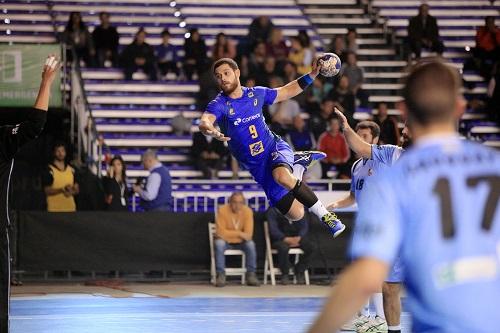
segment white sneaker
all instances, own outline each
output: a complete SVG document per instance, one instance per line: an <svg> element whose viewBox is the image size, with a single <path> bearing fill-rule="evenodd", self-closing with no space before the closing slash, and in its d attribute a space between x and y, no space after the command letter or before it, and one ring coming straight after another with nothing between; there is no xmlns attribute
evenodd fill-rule
<svg viewBox="0 0 500 333"><path fill-rule="evenodd" d="M370 318L364 315L360 315L356 317L351 321L351 322L345 325L346 328L343 327L341 328L344 330L348 330L355 331L359 328L366 324L366 323L370 321ZM346 327L350 327L350 329L349 329Z"/></svg>
<svg viewBox="0 0 500 333"><path fill-rule="evenodd" d="M357 328L356 332L359 333L387 333L388 331L388 326L385 320L377 316L373 319L369 319L365 324L360 327Z"/></svg>

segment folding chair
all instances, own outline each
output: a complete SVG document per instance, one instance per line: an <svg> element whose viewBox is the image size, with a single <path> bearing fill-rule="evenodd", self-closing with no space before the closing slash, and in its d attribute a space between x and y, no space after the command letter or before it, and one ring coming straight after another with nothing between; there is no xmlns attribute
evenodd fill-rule
<svg viewBox="0 0 500 333"><path fill-rule="evenodd" d="M274 266L273 255L278 253L277 249L272 249L271 245L269 229L268 223L266 220L264 223L264 232L265 236L266 250L264 270L264 279L263 283L267 285L267 279L270 275L272 286L276 285L275 274L282 274L281 270ZM303 250L299 248L289 248L289 255L294 255L294 264L297 264L299 261L299 256L304 254ZM310 284L308 269L304 273L305 280L306 286ZM293 274L293 283L296 284L297 282L296 276L294 271L291 268L289 274Z"/></svg>
<svg viewBox="0 0 500 333"><path fill-rule="evenodd" d="M225 272L226 276L241 276L241 284L245 285L246 267L246 256L244 251L236 249L227 249L223 252L225 256L241 256L241 267L235 267L225 268ZM215 285L216 276L215 253L215 243L214 238L216 230L216 224L212 222L208 223L209 237L210 248L211 264L211 278L210 282Z"/></svg>

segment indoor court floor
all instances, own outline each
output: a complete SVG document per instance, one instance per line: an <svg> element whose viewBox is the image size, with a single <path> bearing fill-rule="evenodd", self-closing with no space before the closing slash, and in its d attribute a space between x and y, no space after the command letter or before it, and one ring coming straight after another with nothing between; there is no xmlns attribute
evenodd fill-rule
<svg viewBox="0 0 500 333"><path fill-rule="evenodd" d="M155 333L159 332L178 333L195 333L276 332L297 333L304 332L311 323L320 309L329 290L327 286L262 286L258 288L234 285L219 289L208 285L158 283L154 284L135 284L115 286L111 288L73 284L42 284L14 287L11 305L11 333ZM403 332L409 332L409 314L403 313Z"/></svg>

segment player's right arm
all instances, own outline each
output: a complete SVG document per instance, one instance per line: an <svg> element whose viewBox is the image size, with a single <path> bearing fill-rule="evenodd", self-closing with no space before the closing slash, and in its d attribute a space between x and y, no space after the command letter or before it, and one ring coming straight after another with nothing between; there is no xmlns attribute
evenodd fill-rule
<svg viewBox="0 0 500 333"><path fill-rule="evenodd" d="M355 202L355 196L353 192L350 192L349 195L341 199L335 201L329 204L327 207L328 210L332 210L347 207L353 205Z"/></svg>
<svg viewBox="0 0 500 333"><path fill-rule="evenodd" d="M230 139L231 138L227 137L221 132L215 128L214 124L216 120L216 116L213 114L209 112L204 112L200 120L199 129L203 134L212 136L218 140L223 141L229 141Z"/></svg>
<svg viewBox="0 0 500 333"><path fill-rule="evenodd" d="M351 128L346 118L342 112L335 108L335 112L339 119L341 123L340 125L343 130L344 135L349 146L357 155L363 158L367 159L371 159L372 155L372 146L359 137L355 131Z"/></svg>

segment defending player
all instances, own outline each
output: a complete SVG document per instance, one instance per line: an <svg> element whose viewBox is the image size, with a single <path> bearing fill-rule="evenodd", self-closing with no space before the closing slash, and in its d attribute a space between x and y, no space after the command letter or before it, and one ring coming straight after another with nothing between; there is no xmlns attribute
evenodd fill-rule
<svg viewBox="0 0 500 333"><path fill-rule="evenodd" d="M325 154L318 152L308 152L296 153L295 158L292 150L287 143L269 129L265 122L262 111L263 105L268 105L292 98L300 93L311 84L319 72L318 57L314 62L312 71L296 80L276 89L261 87L249 88L240 86L240 71L235 61L228 58L221 58L213 64L213 72L222 92L210 103L202 116L199 128L204 133L222 141L228 141L230 151L243 167L250 171L256 182L262 186L272 206L276 207L293 222L299 220L304 216L304 205L325 223L336 238L346 228L337 218L335 214L328 211L308 186L301 181L304 172L313 160L324 158ZM213 126L215 122L219 125L220 131Z"/></svg>
<svg viewBox="0 0 500 333"><path fill-rule="evenodd" d="M371 121L364 121L357 124L355 131L350 127L344 115L336 109L335 111L340 120L342 129L349 147L361 158L352 165L352 173L351 187L349 196L336 201L329 205L328 209L336 209L349 206L359 200L366 183L381 171L393 165L400 158L403 148L392 145L377 145L380 133L379 125ZM375 333L379 332L400 333L400 317L401 307L399 295L400 291L400 285L403 279L403 271L400 261L397 259L391 268L389 275L381 288L383 292L378 291L370 298L375 307L376 313L375 319L369 316L368 306L366 306L362 314L354 320L353 325L359 333L370 332ZM403 130L404 146L408 146L410 140L407 127Z"/></svg>
<svg viewBox="0 0 500 333"><path fill-rule="evenodd" d="M413 316L412 332L494 332L498 330L498 310L500 306L500 263L499 256L500 232L500 214L498 210L500 191L500 154L482 145L462 140L457 135L455 125L465 108L465 102L460 92L461 82L456 71L440 61L430 61L416 66L407 78L403 93L411 131L415 143L390 170L383 171L364 186L351 251L357 260L340 276L329 300L310 332L319 333L335 331L357 311L371 294L377 290L387 275L391 264L399 253L405 269L404 280L408 295L408 307Z"/></svg>

